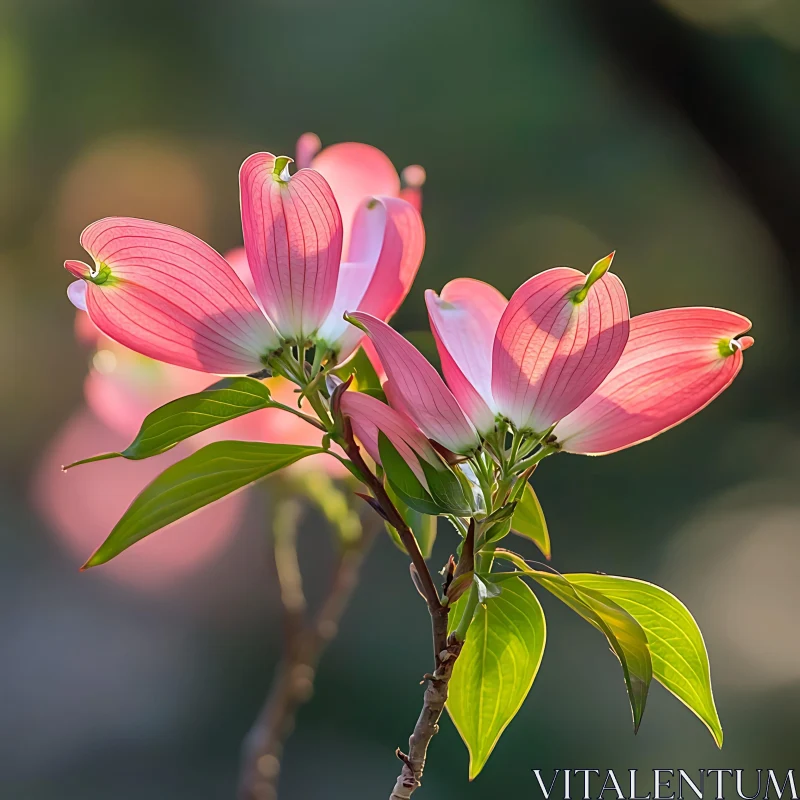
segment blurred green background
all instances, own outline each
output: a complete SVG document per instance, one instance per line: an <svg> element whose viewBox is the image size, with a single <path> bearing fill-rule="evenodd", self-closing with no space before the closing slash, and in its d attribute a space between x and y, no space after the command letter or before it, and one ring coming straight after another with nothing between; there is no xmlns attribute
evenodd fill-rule
<svg viewBox="0 0 800 800"><path fill-rule="evenodd" d="M352 139L378 145L399 167L418 162L428 170L423 202L428 245L420 276L394 324L406 334L427 329L422 292L463 274L486 279L508 294L531 274L559 263L584 269L616 247L615 270L627 285L633 314L671 305L720 305L753 318L756 343L737 382L701 416L649 444L601 459L564 456L548 461L536 476L560 571L601 571L653 580L678 594L695 614L706 637L726 743L720 755L699 720L654 685L641 731L634 737L619 667L595 631L544 596L549 625L548 649L532 692L476 782L467 784L467 753L448 720L433 743L421 798L538 797L531 768L797 768L797 719L800 712L799 439L795 359L800 285L800 7L795 0L506 0L230 0L226 2L3 0L0 9L0 350L3 356L0 617L3 746L0 750L0 796L20 800L229 798L234 795L239 745L266 691L282 640L264 523L270 498L253 494L235 540L202 568L148 592L115 580L99 569L79 575L80 555L66 547L41 511L41 455L82 401L88 353L75 341L63 259L84 257L77 238L85 224L107 215L141 216L185 227L222 250L241 244L236 175L241 160L258 149L292 153L299 133L314 130L326 144ZM302 712L284 762L282 798L386 797L398 770L393 748L404 745L420 707L419 677L430 667L427 613L409 581L406 561L384 536L369 557L361 586L319 673L317 695ZM313 588L331 559L328 533L311 512L304 519L301 554ZM442 526L432 559L438 569L456 545L453 532ZM102 468L90 477L98 498L110 490Z"/></svg>

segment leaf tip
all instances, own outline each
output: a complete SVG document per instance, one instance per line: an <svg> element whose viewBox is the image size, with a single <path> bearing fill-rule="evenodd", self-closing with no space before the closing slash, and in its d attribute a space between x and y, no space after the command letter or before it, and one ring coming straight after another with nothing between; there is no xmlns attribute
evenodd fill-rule
<svg viewBox="0 0 800 800"><path fill-rule="evenodd" d="M61 471L65 472L74 467L99 461L121 457L123 453L113 452L111 453L106 453L78 460L69 464L61 466Z"/></svg>
<svg viewBox="0 0 800 800"><path fill-rule="evenodd" d="M98 566L107 562L110 558L106 556L102 553L102 547L101 547L94 551L84 564L80 567L79 571L84 572L94 567Z"/></svg>

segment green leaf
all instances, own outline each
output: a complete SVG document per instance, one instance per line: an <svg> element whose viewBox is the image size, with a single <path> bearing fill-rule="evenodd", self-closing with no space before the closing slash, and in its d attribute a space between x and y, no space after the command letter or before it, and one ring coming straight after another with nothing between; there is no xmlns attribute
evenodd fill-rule
<svg viewBox="0 0 800 800"><path fill-rule="evenodd" d="M379 378L372 364L363 347L359 347L355 355L343 365L332 372L341 379L345 380L351 375L355 376L356 390L364 392L385 402L386 400Z"/></svg>
<svg viewBox="0 0 800 800"><path fill-rule="evenodd" d="M135 460L143 459L165 452L180 442L198 433L251 412L272 406L269 389L260 381L246 377L236 377L221 381L201 392L176 399L153 411L145 418L135 439L126 449L120 452L103 454L74 462L70 467L95 461L118 457Z"/></svg>
<svg viewBox="0 0 800 800"><path fill-rule="evenodd" d="M520 578L505 582L502 594L487 599L485 605L478 607L469 629L463 649L454 667L449 687L448 711L470 754L469 779L474 779L483 768L504 730L519 710L533 683L545 649L546 627L542 608L532 591ZM466 594L456 603L450 616L457 621L467 599Z"/></svg>
<svg viewBox="0 0 800 800"><path fill-rule="evenodd" d="M421 465L434 501L444 512L460 516L469 516L474 512L465 495L462 484L452 470L443 465L441 469L438 469L424 460L420 460Z"/></svg>
<svg viewBox="0 0 800 800"><path fill-rule="evenodd" d="M551 558L551 544L547 526L541 505L530 483L526 483L525 488L514 512L511 522L511 529L517 534L533 541L548 560Z"/></svg>
<svg viewBox="0 0 800 800"><path fill-rule="evenodd" d="M506 521L513 517L516 508L517 502L513 501L501 507L486 517L483 521L484 524L493 524L502 521Z"/></svg>
<svg viewBox="0 0 800 800"><path fill-rule="evenodd" d="M396 495L408 506L424 514L437 515L441 512L434 500L396 449L382 431L379 431L378 438L379 455L388 482L392 487Z"/></svg>
<svg viewBox="0 0 800 800"><path fill-rule="evenodd" d="M620 660L632 710L634 730L638 731L645 708L650 683L652 679L652 661L647 637L642 627L625 609L603 594L595 590L574 585L556 571L543 571L530 569L521 557L504 550L496 550L496 556L510 561L522 570L525 575L535 580L605 635L613 651ZM495 573L490 577L501 580L502 573Z"/></svg>
<svg viewBox="0 0 800 800"><path fill-rule="evenodd" d="M387 484L386 489L387 493L416 538L421 552L426 559L430 557L436 537L438 521L437 517L421 513L410 507L399 497L390 484ZM394 527L385 521L385 526L394 543L400 550L408 555L399 535Z"/></svg>
<svg viewBox="0 0 800 800"><path fill-rule="evenodd" d="M651 652L654 677L689 708L708 728L718 746L723 746L723 732L714 701L711 684L709 660L702 635L693 617L681 601L660 587L637 579L593 574L571 574L564 577L574 585L601 592L632 615L645 631Z"/></svg>
<svg viewBox="0 0 800 800"><path fill-rule="evenodd" d="M211 444L166 469L137 496L105 541L83 567L92 567L107 562L132 545L157 530L226 495L297 461L306 456L325 451L317 447L256 442L224 441ZM98 483L98 491L102 491L102 482Z"/></svg>

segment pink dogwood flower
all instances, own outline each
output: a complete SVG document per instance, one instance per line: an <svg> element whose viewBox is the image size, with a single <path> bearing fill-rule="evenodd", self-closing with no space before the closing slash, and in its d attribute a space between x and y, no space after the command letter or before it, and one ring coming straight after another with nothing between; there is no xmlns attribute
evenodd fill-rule
<svg viewBox="0 0 800 800"><path fill-rule="evenodd" d="M620 359L604 381L590 397L557 424L553 432L561 448L567 452L595 455L611 453L650 439L684 421L704 408L731 384L743 365L743 352L753 344L753 337L742 335L752 326L748 319L733 312L712 308L675 308L643 314L632 318L629 339Z"/></svg>
<svg viewBox="0 0 800 800"><path fill-rule="evenodd" d="M480 436L494 429L496 418L507 417L518 429L542 433L576 408L598 387L620 357L628 335L629 313L624 287L616 276L608 272L613 254L595 264L588 276L569 268L555 268L536 275L520 287L508 302L494 288L474 279L457 279L446 286L440 297L431 291L425 292L429 313L447 384L414 346L384 323L360 311L349 316L365 328L377 350L391 384L390 401L402 407L428 437L457 453L467 453L479 446Z"/></svg>
<svg viewBox="0 0 800 800"><path fill-rule="evenodd" d="M427 177L424 168L419 165L410 165L404 168L400 176L387 155L374 146L357 142L342 142L321 149L321 139L314 133L305 133L297 140L296 151L298 168L310 167L322 174L332 188L341 212L344 229L344 247L346 251L355 214L364 197L373 196L399 197L407 201L421 213L422 188Z"/></svg>
<svg viewBox="0 0 800 800"><path fill-rule="evenodd" d="M446 383L415 348L386 324L357 312L350 317L366 329L387 371L386 395L393 406L409 417L430 438L459 454L472 451L494 428L498 417L507 419L518 429L543 434L553 427L556 446L568 452L597 455L613 452L650 439L700 411L730 384L743 366L743 351L754 343L751 336L742 336L752 325L748 319L732 312L710 308L680 308L654 312L629 319L625 290L617 277L607 272L614 254L597 263L587 277L567 268L550 269L528 280L508 301L491 285L472 279L458 279L447 284L440 295L427 290L426 301Z"/></svg>
<svg viewBox="0 0 800 800"><path fill-rule="evenodd" d="M308 168L289 174L290 159L260 152L246 159L239 174L244 244L257 302L227 261L211 247L190 234L167 225L129 218L108 218L92 224L81 234L81 243L94 260L93 266L77 261L67 261L64 266L81 281L68 289L71 301L87 310L94 323L108 336L142 354L177 366L217 374L246 374L259 371L284 343L313 343L344 361L357 347L361 337L342 321L343 311L362 309L387 319L404 299L418 268L424 248L424 231L419 213L407 202L396 197L361 197L353 221L346 262L341 260L344 226L333 191L321 174Z"/></svg>

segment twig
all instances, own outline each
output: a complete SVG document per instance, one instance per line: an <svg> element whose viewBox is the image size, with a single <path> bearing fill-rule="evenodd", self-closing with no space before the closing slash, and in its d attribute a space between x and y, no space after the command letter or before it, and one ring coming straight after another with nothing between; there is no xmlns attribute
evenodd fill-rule
<svg viewBox="0 0 800 800"><path fill-rule="evenodd" d="M296 516L293 525L278 524L289 520L276 518L274 533L276 565L284 608L286 635L285 651L266 701L245 740L243 747L239 795L242 800L275 800L283 750L288 736L292 733L298 709L312 697L318 663L327 645L336 635L339 623L357 584L362 563L380 525L366 526L359 540L340 551L329 590L314 619L307 623L305 619L305 604L296 557L295 539Z"/></svg>
<svg viewBox="0 0 800 800"><path fill-rule="evenodd" d="M397 755L404 763L389 800L407 800L420 785L430 741L439 729L438 722L443 712L448 695L448 687L454 665L464 644L451 635L446 648L438 657L439 666L434 674L426 677L428 681L423 700L423 707L409 741L409 751L407 755L398 750Z"/></svg>
<svg viewBox="0 0 800 800"><path fill-rule="evenodd" d="M394 526L411 559L419 580L419 588L425 597L431 618L435 668L433 674L426 676L427 684L424 695L423 707L412 734L409 739L409 753L404 755L398 748L397 755L404 763L389 800L407 800L420 785L430 742L439 729L438 723L444 709L448 694L448 686L454 665L464 644L453 635L448 638L448 615L450 607L442 603L426 562L419 548L416 538L386 492L382 483L367 466L353 437L349 421L345 417L344 448L348 456L357 468L383 510L385 518Z"/></svg>

